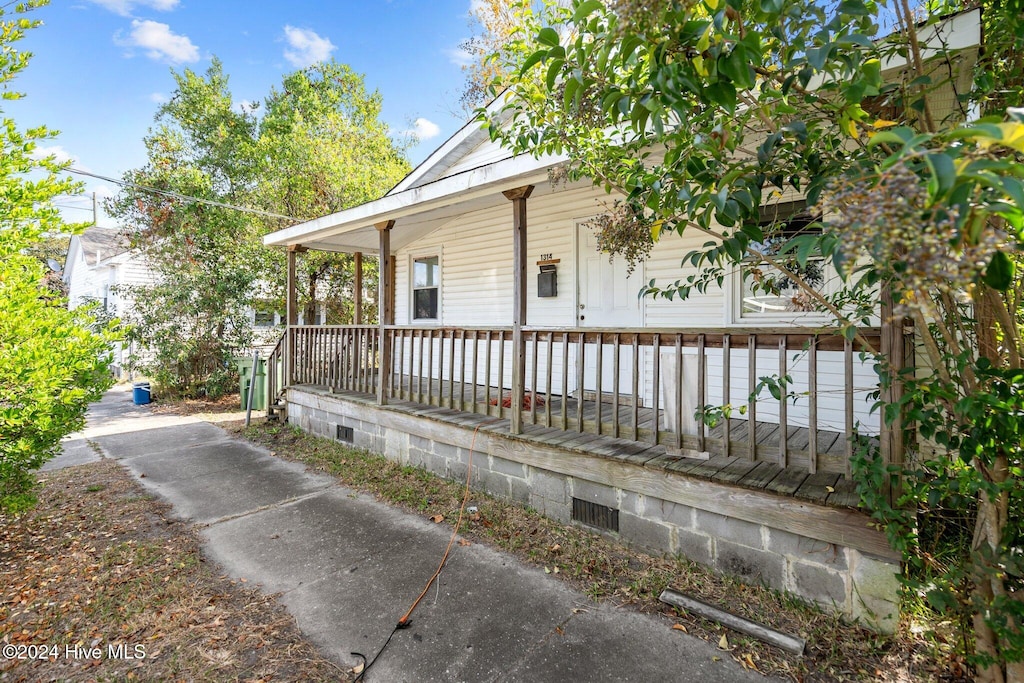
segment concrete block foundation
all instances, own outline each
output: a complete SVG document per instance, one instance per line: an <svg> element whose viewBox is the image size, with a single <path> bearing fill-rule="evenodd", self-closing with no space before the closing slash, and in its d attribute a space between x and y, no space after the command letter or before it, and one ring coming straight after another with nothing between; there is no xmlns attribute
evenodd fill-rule
<svg viewBox="0 0 1024 683"><path fill-rule="evenodd" d="M795 595L883 632L893 632L898 621L899 561L881 533L867 526L867 517L853 511L829 508L774 495L702 480L621 460L605 453L582 453L536 442L492 429L487 431L415 414L400 406L378 406L367 399L331 394L306 387L288 389L288 421L307 431L334 439L339 424L354 429L354 445L382 454L396 462L421 468L451 479L465 480L470 444L474 445L472 486L497 496L514 499L561 523L572 523L573 497L619 510L619 532L606 532L625 543L657 553L677 554L716 570Z"/></svg>

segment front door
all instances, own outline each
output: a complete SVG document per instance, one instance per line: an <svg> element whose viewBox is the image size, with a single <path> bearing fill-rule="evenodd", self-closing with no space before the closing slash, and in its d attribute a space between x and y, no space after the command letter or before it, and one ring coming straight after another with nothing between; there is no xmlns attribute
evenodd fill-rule
<svg viewBox="0 0 1024 683"><path fill-rule="evenodd" d="M627 274L627 263L620 255L610 260L608 254L599 252L595 235L590 227L581 223L577 225L578 237L578 296L577 323L579 327L615 329L640 327L642 320L640 302L638 294L643 282L642 263L631 274ZM607 342L602 350L601 393L611 392L613 384L613 363L614 347ZM584 391L589 392L596 391L596 348L592 344L586 348L584 371ZM633 372L632 351L628 346L620 350L620 390L626 393L631 385Z"/></svg>

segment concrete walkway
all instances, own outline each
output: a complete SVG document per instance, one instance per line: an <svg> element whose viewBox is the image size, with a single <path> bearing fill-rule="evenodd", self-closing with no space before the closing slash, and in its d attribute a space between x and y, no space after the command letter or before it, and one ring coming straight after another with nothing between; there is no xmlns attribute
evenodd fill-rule
<svg viewBox="0 0 1024 683"><path fill-rule="evenodd" d="M372 658L435 569L450 535L448 528L400 511L338 485L334 480L281 460L197 417L154 417L147 409L132 406L130 392L114 390L92 411L87 431L68 441L65 455L50 463L57 468L104 456L119 459L145 486L172 504L178 516L200 525L206 553L230 575L277 594L309 638L346 667L357 663L353 650ZM594 602L541 571L479 544L454 547L446 568L412 618L411 628L399 631L365 679L371 682L482 681L764 681L710 644L671 629L670 621Z"/></svg>

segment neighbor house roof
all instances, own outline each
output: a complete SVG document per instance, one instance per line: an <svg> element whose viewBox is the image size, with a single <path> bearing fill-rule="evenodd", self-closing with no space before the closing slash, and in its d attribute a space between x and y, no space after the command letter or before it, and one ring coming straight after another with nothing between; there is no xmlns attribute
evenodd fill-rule
<svg viewBox="0 0 1024 683"><path fill-rule="evenodd" d="M125 252L129 249L118 229L94 226L77 236L82 248L87 265L94 266L101 261Z"/></svg>

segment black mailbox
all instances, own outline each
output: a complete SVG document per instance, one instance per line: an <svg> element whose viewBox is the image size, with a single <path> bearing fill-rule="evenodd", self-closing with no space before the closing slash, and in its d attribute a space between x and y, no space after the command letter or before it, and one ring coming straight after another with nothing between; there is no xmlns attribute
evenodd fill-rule
<svg viewBox="0 0 1024 683"><path fill-rule="evenodd" d="M557 272L554 265L550 266L541 266L541 271L537 277L537 287L538 297L542 298L557 297Z"/></svg>

